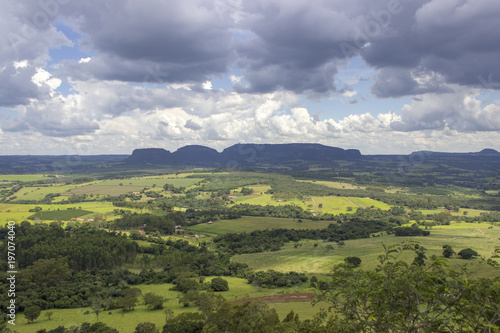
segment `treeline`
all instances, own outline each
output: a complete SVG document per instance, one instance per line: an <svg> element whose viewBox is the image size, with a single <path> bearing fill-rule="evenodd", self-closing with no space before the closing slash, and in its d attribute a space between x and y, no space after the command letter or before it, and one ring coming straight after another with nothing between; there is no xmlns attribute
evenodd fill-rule
<svg viewBox="0 0 500 333"><path fill-rule="evenodd" d="M189 244L189 242L182 240L165 240L147 247L140 247L140 252L145 254L136 262L144 267L151 268L162 268L162 272L155 272L156 276L152 277L157 280L163 280L154 283L172 282L181 275L194 276L235 276L244 277L248 270L248 265L230 262L228 253L209 251L204 243L199 247Z"/></svg>
<svg viewBox="0 0 500 333"><path fill-rule="evenodd" d="M396 236L426 236L430 235L430 232L426 230L419 229L418 227L400 227L392 229L395 235Z"/></svg>
<svg viewBox="0 0 500 333"><path fill-rule="evenodd" d="M384 231L391 231L391 225L383 220L368 220L354 217L351 221L340 224L330 224L328 228L316 230L275 229L269 230L259 230L248 233L231 233L215 236L213 241L219 250L232 254L255 253L269 251L277 251L281 249L286 242L297 241L304 239L322 240L329 241L338 241L363 238L369 238L371 234Z"/></svg>
<svg viewBox="0 0 500 333"><path fill-rule="evenodd" d="M153 215L148 213L144 214L133 213L125 212L122 217L111 222L110 222L108 227L112 230L134 230L141 229L147 233L159 232L161 234L174 234L176 225L184 225L185 221L181 212L171 212L164 215Z"/></svg>
<svg viewBox="0 0 500 333"><path fill-rule="evenodd" d="M61 257L67 258L69 266L73 271L80 271L94 269L111 269L135 260L138 249L138 244L123 235L102 230L87 230L80 232L79 228L71 231L66 231L55 222L50 225L40 224L32 225L26 221L16 227L16 264L22 269L32 265L39 259L47 259ZM8 232L8 228L2 227L0 231L0 239L4 240ZM0 249L3 253L7 253L7 242L2 242Z"/></svg>
<svg viewBox="0 0 500 333"><path fill-rule="evenodd" d="M290 272L283 273L272 270L265 271L261 271L255 272L247 276L248 283L251 284L262 287L272 288L275 287L291 287L296 285L300 285L308 281L308 277L304 273Z"/></svg>

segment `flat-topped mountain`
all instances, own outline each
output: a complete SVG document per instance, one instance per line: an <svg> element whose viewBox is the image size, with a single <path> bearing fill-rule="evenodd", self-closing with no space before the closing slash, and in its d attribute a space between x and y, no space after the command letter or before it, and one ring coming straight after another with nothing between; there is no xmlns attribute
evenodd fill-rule
<svg viewBox="0 0 500 333"><path fill-rule="evenodd" d="M136 164L155 164L178 165L213 166L219 166L223 167L229 164L233 166L251 166L256 164L273 165L282 165L287 163L305 161L309 163L326 163L338 160L350 160L359 158L363 155L357 150L351 149L346 150L341 148L325 146L320 144L298 143L290 144L236 144L225 149L220 153L211 148L197 145L185 146L172 153L166 150L156 148L138 149L134 150L131 156L127 159L127 163Z"/></svg>

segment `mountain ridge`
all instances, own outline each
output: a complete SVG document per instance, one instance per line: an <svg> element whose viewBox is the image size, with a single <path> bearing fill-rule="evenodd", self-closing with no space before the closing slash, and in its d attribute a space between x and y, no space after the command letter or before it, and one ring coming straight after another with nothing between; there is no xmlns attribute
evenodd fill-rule
<svg viewBox="0 0 500 333"><path fill-rule="evenodd" d="M230 165L242 167L246 166L251 167L257 165L279 166L301 161L311 164L326 164L344 160L351 161L361 160L365 158L385 155L363 155L358 149L346 149L314 143L259 144L241 144L237 143L224 149L220 152L210 147L199 145L190 145L182 147L173 152L160 148L143 148L135 149L125 162L127 164L186 165L220 167ZM487 147L479 152L457 153L422 151L417 151L407 155L402 154L388 155L386 156L413 156L418 155L439 157L440 156L451 156L468 158L473 156L482 157L500 157L500 152Z"/></svg>

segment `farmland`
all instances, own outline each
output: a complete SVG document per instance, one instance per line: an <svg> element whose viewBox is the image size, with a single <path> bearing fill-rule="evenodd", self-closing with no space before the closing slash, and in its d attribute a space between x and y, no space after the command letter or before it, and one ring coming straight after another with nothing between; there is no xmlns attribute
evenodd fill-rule
<svg viewBox="0 0 500 333"><path fill-rule="evenodd" d="M307 221L299 222L295 219L260 217L244 217L234 220L224 220L215 222L211 224L205 223L189 227L189 230L200 233L219 234L232 233L251 232L255 230L272 229L277 229L281 228L288 229L319 229L326 228L332 222L326 221Z"/></svg>
<svg viewBox="0 0 500 333"><path fill-rule="evenodd" d="M425 250L426 258L443 256L443 245L450 245L457 252L471 246L480 256L489 257L499 244L500 230L498 215L485 205L461 207L449 201L464 203L483 198L478 193L454 187L453 191L438 189L434 195L428 188L425 194L418 194L421 189L398 187L369 186L355 182L354 178L339 180L296 180L292 177L258 172L210 172L204 173L183 172L122 177L111 179L81 175L57 179L40 175L9 175L2 184L4 196L0 206L0 221L29 221L39 227L56 221L69 232L84 230L79 233L115 230L122 235L121 241L132 240L138 246L136 258L121 265L134 276L117 278L144 281L139 284L125 284L125 288L139 288L143 293L153 293L165 298L164 309L171 310L171 316L199 310L195 303L186 305L179 301L186 293L175 289L180 278L206 282L214 278L214 268L221 267L217 272L228 282L229 290L219 293L234 305L247 300L265 300L282 320L292 309L303 320L313 318L325 304L312 307L310 299L315 290L307 280L313 277L327 282L332 268L348 257L358 257L361 261L360 270L374 271L378 264L378 257L384 253L384 247L408 241L418 242ZM29 324L21 313L16 329L20 332L35 332L40 329L53 329L63 324L67 327L96 321L90 298L78 309L62 308L53 309L52 319L41 317ZM100 313L99 321L124 332L132 332L138 322L148 321L161 328L165 322L165 312L161 310L148 310L140 297L131 311L110 307ZM248 283L248 277L259 272L277 274L304 274L305 282L277 286ZM479 259L463 260L455 254L447 261L451 268L468 262L471 269L479 268L476 277L494 278L500 276L499 268L481 265ZM393 229L401 226L430 231L428 236L396 237ZM70 263L92 265L93 260L79 259ZM405 253L400 259L410 262L415 254ZM229 272L229 263L244 270ZM239 234L249 238L238 244ZM410 205L392 202L402 199ZM363 232L374 227L372 235ZM94 246L102 246L107 242L99 241ZM298 301L302 296L310 300L305 302ZM205 293L204 289L196 289L196 293ZM101 274L123 274L116 271ZM418 207L412 207L416 199Z"/></svg>
<svg viewBox="0 0 500 333"><path fill-rule="evenodd" d="M429 256L442 256L442 246L446 244L457 250L469 247L474 243L474 249L482 256L489 257L499 244L500 226L491 227L491 224L483 223L472 225L464 223L459 223L448 226L433 227L430 237L407 237L403 238L392 235L385 235L363 239L345 241L345 245L340 247L335 245L333 249L327 249L328 243L321 240L313 241L301 241L299 247L295 247L295 244L289 243L282 251L239 255L232 258L236 261L247 264L254 269L262 270L273 269L281 271L296 271L314 274L327 274L335 264L342 262L345 257L355 256L362 259L361 269L374 269L378 263L377 257L383 253L383 245L387 246L405 241L415 241L425 247ZM500 269L487 266L480 271L479 276L491 277L500 276ZM462 259L450 259L450 264L464 264Z"/></svg>

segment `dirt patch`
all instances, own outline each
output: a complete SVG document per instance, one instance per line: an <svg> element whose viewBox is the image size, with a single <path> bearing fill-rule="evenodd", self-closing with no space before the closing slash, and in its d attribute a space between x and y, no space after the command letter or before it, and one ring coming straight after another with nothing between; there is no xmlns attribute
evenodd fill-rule
<svg viewBox="0 0 500 333"><path fill-rule="evenodd" d="M316 299L315 293L294 293L292 294L284 294L280 295L266 296L253 298L249 298L239 299L232 302L237 303L244 303L248 301L253 301L262 300L269 303L275 303L298 302L310 302Z"/></svg>

